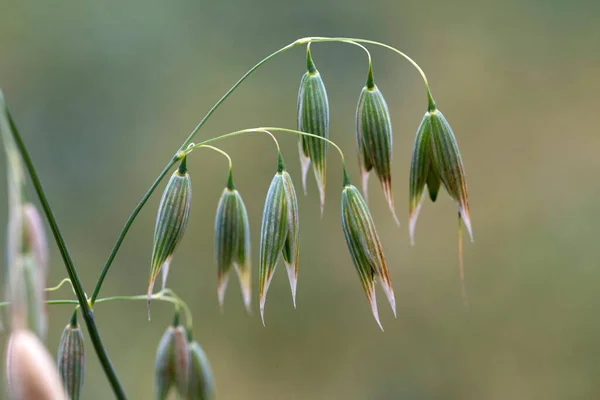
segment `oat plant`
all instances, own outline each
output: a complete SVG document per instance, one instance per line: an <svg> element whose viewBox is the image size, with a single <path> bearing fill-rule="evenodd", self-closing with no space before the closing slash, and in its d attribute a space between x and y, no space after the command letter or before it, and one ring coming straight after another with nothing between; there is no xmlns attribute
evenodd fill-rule
<svg viewBox="0 0 600 400"><path fill-rule="evenodd" d="M6 300L0 305L9 308L6 377L9 399L79 399L84 381L86 351L80 319L88 331L93 349L117 399L126 399L126 394L102 341L93 310L101 303L116 301L146 301L149 315L152 300L173 304L174 315L156 349L154 391L156 399L166 399L172 391L184 399L216 399L216 387L208 356L193 335L192 311L167 283L168 272L179 273L175 253L189 223L193 223L192 179L187 167L200 150L216 151L228 159L228 170L223 176L225 185L216 209L214 224L214 260L218 302L222 310L228 280L233 269L240 283L243 302L249 313L252 309L251 278L257 275L259 283L258 300L261 320L264 325L268 289L281 258L287 272L294 308L298 284L301 248L300 225L300 212L293 178L287 170L277 136L297 136L302 180L305 195L308 170L312 168L318 187L321 215L325 207L328 148L339 151L343 180L337 189L341 199L341 230L347 243L349 254L376 322L382 328L378 313L375 284L378 280L395 315L396 303L390 271L402 274L402 266L388 265L383 251L388 238L380 238L367 203L368 181L371 171L377 176L393 217L399 225L392 190L392 168L393 148L392 115L380 88L376 85L372 59L367 46L380 46L401 56L417 69L425 84L426 113L417 130L410 168L408 231L413 243L417 220L426 188L431 201L436 201L440 188L444 187L458 208L459 268L462 293L465 298L461 232L463 224L472 240L472 232L465 171L454 133L435 103L425 74L416 62L394 47L370 40L335 37L308 37L296 40L261 60L236 82L209 111L174 153L126 221L92 291L86 292L23 139L0 91L0 131L7 162L8 227L4 289ZM298 94L296 129L279 127L255 127L194 141L208 119L244 81L264 64L289 50L304 47L307 54ZM321 75L311 54L311 46L336 42L356 46L366 53L366 78L357 97L356 120L356 148L362 193L352 184L342 149L332 140L341 133L330 131L330 108L325 84L327 75ZM249 213L242 198L243 193L234 185L233 162L229 155L213 144L222 140L250 134L269 135L276 145L273 157L273 175L263 208L257 263L252 263L250 236ZM100 298L100 291L116 256L130 228L150 197L170 173L158 208L153 239L153 251L139 260L149 263L148 285L141 283L137 294ZM74 308L58 345L57 360L53 362L45 344L47 325L47 306L68 305ZM67 277L55 287L47 287L48 252L45 228L47 223L65 264ZM75 298L54 300L53 292L65 284L71 286ZM161 274L160 290L155 290L155 282ZM258 265L258 274L252 273L252 265ZM34 188L37 199L29 191Z"/></svg>

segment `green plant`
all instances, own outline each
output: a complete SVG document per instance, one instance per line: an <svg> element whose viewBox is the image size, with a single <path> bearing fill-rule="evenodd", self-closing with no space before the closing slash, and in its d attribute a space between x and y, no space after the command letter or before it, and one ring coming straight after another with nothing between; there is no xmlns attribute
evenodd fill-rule
<svg viewBox="0 0 600 400"><path fill-rule="evenodd" d="M375 297L374 280L380 278L391 306L395 314L395 299L382 247L366 202L350 180L342 150L329 137L329 107L325 86L310 53L310 44L334 42L359 46L368 57L367 79L357 106L357 146L365 199L369 171L374 170L380 181L392 213L397 221L391 189L392 131L390 113L383 96L375 84L371 56L365 45L381 46L402 56L418 70L425 84L427 100L427 112L417 132L410 171L410 189L409 232L412 240L425 186L434 202L441 184L457 203L459 214L459 261L462 281L462 246L461 227L463 222L472 238L466 181L462 161L453 132L433 99L426 76L420 67L404 53L383 43L361 39L330 37L310 37L297 40L265 57L236 82L209 111L175 153L132 212L112 249L90 297L86 296L70 254L23 140L2 97L0 95L0 128L8 160L9 230L7 251L8 298L2 305L11 305L11 328L14 332L33 331L43 340L45 333L45 305L50 304L70 304L76 306L66 331L77 329L77 312L81 312L95 351L116 397L123 400L126 396L101 340L93 311L94 305L110 301L147 301L150 313L150 300L166 301L174 304L176 317L160 344L157 355L157 397L162 399L173 385L184 398L209 398L214 396L212 377L206 356L192 336L192 321L190 309L166 284L167 274L177 245L184 233L191 209L191 179L185 165L194 151L203 148L219 152L229 159L229 173L215 221L215 256L218 267L218 292L221 305L229 271L233 265L237 272L243 289L246 306L250 309L250 248L247 212L233 181L232 162L228 154L210 144L224 139L252 133L267 133L277 145L276 171L264 207L259 257L260 307L263 324L266 294L280 254L286 264L293 298L295 298L299 256L299 215L295 190L274 133L284 133L298 136L303 185L311 162L319 188L322 213L325 201L327 148L330 144L340 153L343 175L341 200L342 227L350 253L377 322L380 326ZM255 71L268 61L287 50L304 45L307 49L307 71L301 81L298 99L298 130L274 127L244 129L193 143L195 136L220 105ZM99 293L114 259L133 222L162 180L177 165L165 191L158 211L147 294L100 298ZM69 276L55 288L45 289L47 261L45 239L40 219L25 190L26 170L31 180L66 267ZM61 353L61 373L70 395L76 398L83 380L83 347L78 336L77 346L66 346ZM45 294L59 288L65 282L72 286L77 300L47 300ZM9 366L11 381L26 379L30 375L14 370ZM162 290L153 294L154 281L162 270ZM184 314L185 325L179 323L180 311ZM12 391L13 398L22 398Z"/></svg>

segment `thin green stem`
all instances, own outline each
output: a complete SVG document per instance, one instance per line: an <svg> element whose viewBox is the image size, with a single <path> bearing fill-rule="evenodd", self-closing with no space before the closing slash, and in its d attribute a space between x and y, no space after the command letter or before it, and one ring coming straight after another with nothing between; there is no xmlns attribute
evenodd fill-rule
<svg viewBox="0 0 600 400"><path fill-rule="evenodd" d="M431 93L427 77L421 67L410 57L405 53L395 48L384 43L370 40L356 38L336 37L307 37L298 41L303 43L308 42L338 42L355 44L358 43L365 43L380 46L390 50L402 56L414 66L420 74L424 82L425 83L428 101L428 110L432 111L436 109L436 105Z"/></svg>
<svg viewBox="0 0 600 400"><path fill-rule="evenodd" d="M313 134L296 130L276 127L260 127L256 128L246 129L232 132L209 139L194 145L189 146L184 153L186 155L193 151L194 149L205 146L208 143L210 143L224 139L250 133L262 132L267 133L271 136L277 145L278 153L281 158L280 148L277 140L270 131L291 133L297 135L302 135L319 139L325 141L335 147L338 152L339 152L341 159L343 171L343 186L349 184L349 177L346 166L344 154L340 147L334 142L326 138Z"/></svg>
<svg viewBox="0 0 600 400"><path fill-rule="evenodd" d="M73 290L73 286L70 279L69 278L65 278L56 286L44 289L45 291L50 292L58 290L65 284L68 283L71 287Z"/></svg>
<svg viewBox="0 0 600 400"><path fill-rule="evenodd" d="M366 54L368 58L368 63L370 68L372 65L372 58L370 53L368 49L364 46L357 42L353 40L341 40L338 42L342 43L346 43L354 45L362 49Z"/></svg>
<svg viewBox="0 0 600 400"><path fill-rule="evenodd" d="M183 302L180 298L175 295L170 289L166 289L166 290L152 295L151 300L163 301L171 303L181 307ZM131 296L113 296L105 298L99 298L96 302L97 304L115 301L139 301L148 299L148 295L135 295ZM79 309L79 304L78 300L64 299L60 299L58 300L46 300L44 304L51 305L76 305ZM6 301L0 303L0 308L10 305L10 302ZM168 290L169 294L166 294Z"/></svg>
<svg viewBox="0 0 600 400"><path fill-rule="evenodd" d="M30 156L19 132L9 112L7 112L9 122L12 133L20 153L28 171L51 229L65 265L84 318L92 342L101 364L117 399L126 399L125 393L121 385L104 346L99 333L92 310L86 296L70 254L51 207L42 186Z"/></svg>
<svg viewBox="0 0 600 400"><path fill-rule="evenodd" d="M268 61L280 54L298 45L307 43L300 40L296 40L274 52L260 61L243 75L215 104L198 124L180 148L180 150L183 150L192 142L193 138L210 117L223 102L255 71Z"/></svg>
<svg viewBox="0 0 600 400"><path fill-rule="evenodd" d="M279 153L281 152L279 143L276 137L270 132L265 128L258 127L260 128L253 128L241 130L229 133L208 139L201 142L197 144L191 145L185 150L184 154L187 155L192 151L198 148L206 146L207 143L213 143L213 142L232 137L250 133L266 133L271 137L275 144Z"/></svg>
<svg viewBox="0 0 600 400"><path fill-rule="evenodd" d="M167 294L174 298L178 304L184 311L186 319L186 329L190 331L192 330L193 326L193 322L192 315L191 311L186 302L181 299L175 292L168 288L165 288L163 292Z"/></svg>
<svg viewBox="0 0 600 400"><path fill-rule="evenodd" d="M329 139L313 134L296 130L284 128L276 127L264 127L260 129L271 131L292 133L292 134L310 137L316 138L324 141L334 146L340 155L341 159L343 165L345 165L345 158L343 152L339 146L334 142Z"/></svg>
<svg viewBox="0 0 600 400"><path fill-rule="evenodd" d="M345 160L343 152L339 146L334 142L326 138L313 134L296 130L276 127L260 127L256 128L251 128L232 132L208 139L192 146L188 147L185 152L186 155L195 149L204 146L208 143L211 143L225 139L245 134L261 132L268 133L276 142L278 150L279 152L279 145L275 137L270 131L281 132L285 132L312 137L325 141L335 147L339 153L343 164L345 165Z"/></svg>
<svg viewBox="0 0 600 400"><path fill-rule="evenodd" d="M173 166L179 159L175 155L165 167L142 198L133 211L126 222L125 225L120 233L118 238L114 245L108 258L98 279L92 295L90 299L90 304L93 305L96 301L105 278L118 252L123 241L135 219L146 203L156 188Z"/></svg>
<svg viewBox="0 0 600 400"><path fill-rule="evenodd" d="M225 157L227 158L229 166L229 170L233 169L232 168L232 160L229 154L226 152L216 147L209 145L202 145L197 148L205 148L210 149L221 154ZM192 144L191 144L187 147L191 147L194 145Z"/></svg>

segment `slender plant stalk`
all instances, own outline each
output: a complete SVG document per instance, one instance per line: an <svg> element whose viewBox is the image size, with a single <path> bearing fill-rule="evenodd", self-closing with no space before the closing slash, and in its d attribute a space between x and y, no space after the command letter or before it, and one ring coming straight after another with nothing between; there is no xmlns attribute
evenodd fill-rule
<svg viewBox="0 0 600 400"><path fill-rule="evenodd" d="M135 219L146 203L156 188L169 171L173 165L177 162L178 158L174 156L169 163L165 167L142 198L133 211L126 222L124 227L120 233L103 268L95 286L93 293L90 299L90 304L93 306L96 301L105 278L118 252L123 241Z"/></svg>
<svg viewBox="0 0 600 400"><path fill-rule="evenodd" d="M428 80L424 72L418 64L413 59L403 52L395 48L384 43L370 40L356 38L334 37L312 37L304 39L313 42L339 42L353 44L362 43L370 44L386 48L402 56L414 66L420 74L425 84L428 101L428 111L432 111L436 109L436 104L432 96Z"/></svg>
<svg viewBox="0 0 600 400"><path fill-rule="evenodd" d="M230 171L232 168L232 160L229 154L226 152L216 147L208 145L204 145L199 147L210 149L221 154L222 155L227 158Z"/></svg>
<svg viewBox="0 0 600 400"><path fill-rule="evenodd" d="M84 318L93 345L102 366L117 399L126 399L125 393L121 385L104 346L101 339L95 320L93 312L87 300L85 293L62 234L56 220L29 154L20 134L19 133L10 113L8 113L8 118L12 133L20 153L28 171L57 244L65 265Z"/></svg>
<svg viewBox="0 0 600 400"><path fill-rule="evenodd" d="M340 147L334 142L326 138L313 134L296 130L277 127L260 127L256 128L251 128L232 132L208 139L197 144L190 145L183 154L187 155L195 149L205 147L210 143L224 139L251 133L266 133L270 135L277 145L278 151L280 151L277 140L270 131L290 133L292 134L311 137L325 141L335 147L340 155L343 169L345 174L347 174L344 154Z"/></svg>
<svg viewBox="0 0 600 400"><path fill-rule="evenodd" d="M179 308L189 309L185 303L177 296L172 291L167 289L163 292L157 293L152 296L153 300L169 302ZM130 301L147 300L147 294L142 295L126 296L113 296L105 298L99 298L96 302L97 304L115 301ZM79 305L79 301L70 299L60 299L58 300L46 300L44 304L51 305ZM11 302L5 301L0 303L0 308L10 305ZM169 292L169 296L165 294Z"/></svg>

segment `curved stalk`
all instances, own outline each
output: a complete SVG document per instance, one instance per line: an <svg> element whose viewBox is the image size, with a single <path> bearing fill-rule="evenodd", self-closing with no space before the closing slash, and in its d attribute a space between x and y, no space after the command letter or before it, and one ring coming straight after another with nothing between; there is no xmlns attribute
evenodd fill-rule
<svg viewBox="0 0 600 400"><path fill-rule="evenodd" d="M189 309L185 303L168 288L164 292L160 292L152 295L152 300L163 301L168 302L175 305L179 308L180 307ZM105 298L100 298L95 302L99 304L102 303L116 301L128 301L147 300L147 294L143 295L123 296L113 296ZM76 305L79 309L79 301L70 299L61 299L57 300L46 300L44 304L51 305ZM10 305L9 301L0 302L0 308ZM164 294L168 292L168 296Z"/></svg>
<svg viewBox="0 0 600 400"><path fill-rule="evenodd" d="M346 167L345 158L342 150L336 143L326 138L313 134L296 130L276 127L260 127L256 128L251 128L228 133L203 141L197 144L191 145L185 150L184 155L187 155L195 149L203 147L210 143L224 139L250 133L264 132L269 134L275 141L279 153L280 153L280 149L278 141L270 131L291 133L297 135L302 135L319 139L325 141L335 147L340 155L344 174L344 185L346 185L349 181L348 173Z"/></svg>
<svg viewBox="0 0 600 400"><path fill-rule="evenodd" d="M210 149L221 154L222 155L227 158L230 171L232 168L232 160L229 154L226 152L216 147L209 145L203 145L199 147L202 148ZM190 147L194 146L192 145L194 144L190 144Z"/></svg>
<svg viewBox="0 0 600 400"><path fill-rule="evenodd" d="M68 283L71 287L72 291L73 290L73 286L69 278L64 278L59 284L53 287L46 288L44 289L46 292L50 292L58 290L65 284Z"/></svg>
<svg viewBox="0 0 600 400"><path fill-rule="evenodd" d="M361 43L371 44L386 48L402 56L414 66L420 74L425 84L428 101L428 111L432 111L436 109L436 105L431 93L427 77L421 67L410 57L405 53L395 48L384 43L365 39L340 37L307 37L298 41L311 42L337 42L354 44Z"/></svg>

